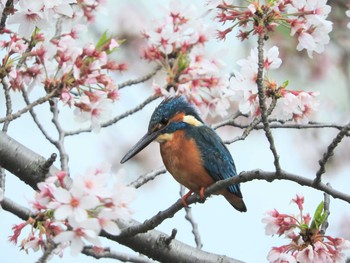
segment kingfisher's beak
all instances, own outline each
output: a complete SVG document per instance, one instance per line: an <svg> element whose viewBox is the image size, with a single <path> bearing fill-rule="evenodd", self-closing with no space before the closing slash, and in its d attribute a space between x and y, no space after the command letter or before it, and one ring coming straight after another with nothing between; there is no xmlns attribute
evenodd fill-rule
<svg viewBox="0 0 350 263"><path fill-rule="evenodd" d="M157 130L159 131L148 132L144 135L122 159L120 162L123 163L127 161L137 154L147 146L155 139L159 136L160 132L160 130Z"/></svg>

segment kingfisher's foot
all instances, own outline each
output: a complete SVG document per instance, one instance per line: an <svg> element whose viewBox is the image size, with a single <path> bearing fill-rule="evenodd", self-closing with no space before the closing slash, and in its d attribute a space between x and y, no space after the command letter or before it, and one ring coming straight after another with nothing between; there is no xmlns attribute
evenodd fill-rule
<svg viewBox="0 0 350 263"><path fill-rule="evenodd" d="M199 192L200 198L204 200L205 198L205 193L204 195L205 187L201 187Z"/></svg>
<svg viewBox="0 0 350 263"><path fill-rule="evenodd" d="M185 206L183 207L188 207L187 200L187 199L193 192L194 191L190 191L184 195L181 200L183 205Z"/></svg>

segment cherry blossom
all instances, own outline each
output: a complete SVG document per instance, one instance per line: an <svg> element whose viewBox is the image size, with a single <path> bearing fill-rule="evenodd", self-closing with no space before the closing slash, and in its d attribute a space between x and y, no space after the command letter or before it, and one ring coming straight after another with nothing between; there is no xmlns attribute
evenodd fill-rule
<svg viewBox="0 0 350 263"><path fill-rule="evenodd" d="M346 13L347 16L350 17L350 10L347 10ZM348 22L347 26L350 30L350 22Z"/></svg>
<svg viewBox="0 0 350 263"><path fill-rule="evenodd" d="M350 242L342 238L335 238L324 235L319 231L328 214L328 212L324 210L323 202L318 206L312 220L309 214L304 214L303 211L304 197L298 195L291 201L298 206L299 215L281 214L275 209L272 211L267 212L267 216L261 220L265 225L265 233L268 235L272 235L277 234L291 240L289 244L278 247L273 247L268 254L267 258L269 262L308 262L312 263L323 262L345 262L346 257L344 251L350 249Z"/></svg>
<svg viewBox="0 0 350 263"><path fill-rule="evenodd" d="M238 6L222 1L215 1L209 5L212 9L215 5L218 12L216 19L223 23L230 21L234 24L217 33L220 39L225 39L227 34L231 33L234 27L238 26L241 28L237 37L243 41L248 38L251 34L266 35L273 32L278 25L282 25L291 28L291 36L297 35L298 41L297 50L300 51L306 49L309 56L312 57L313 52L320 53L324 52L324 46L329 43L329 34L332 30L332 23L326 19L332 8L327 4L327 0L306 1L302 0L294 1L248 1L249 4L245 7Z"/></svg>
<svg viewBox="0 0 350 263"><path fill-rule="evenodd" d="M275 81L271 79L271 71L279 68L282 62L282 61L279 57L279 49L275 46L268 50L264 50L264 80L266 87L267 102L271 104L271 99L268 97L275 96L277 99L277 103L275 108L271 115L272 118L276 118L285 121L292 120L299 123L309 123L309 118L318 108L318 103L316 99L318 93L310 92L287 90L284 83L279 88ZM230 85L226 93L232 101L237 101L240 112L244 114L248 114L251 118L260 115L260 109L258 97L257 79L258 65L258 58L257 49L252 49L248 58L237 61L237 63L240 67L240 71L234 71L234 75L230 80Z"/></svg>
<svg viewBox="0 0 350 263"><path fill-rule="evenodd" d="M143 51L143 58L161 64L167 76L162 83L154 81L153 88L156 93L163 96L176 95L185 95L189 101L197 106L205 117L209 114L213 116L219 115L223 116L227 114L227 110L230 104L224 93L228 85L228 76L221 73L223 63L217 58L208 56L208 52L204 48L205 43L214 36L214 31L200 20L196 19L198 15L195 8L191 5L181 5L178 1L174 1L170 4L170 8L165 10L167 16L162 20L156 21L153 29L144 30L143 35L147 41L147 45Z"/></svg>
<svg viewBox="0 0 350 263"><path fill-rule="evenodd" d="M91 127L94 132L99 132L100 128L100 125L103 120L107 120L110 116L110 112L111 112L110 108L112 103L112 101L106 97L106 94L102 93L95 92L93 93L85 93L89 95L84 95L79 98L81 99L76 100L74 105L76 106L74 113L76 117L75 119L80 122L91 121Z"/></svg>
<svg viewBox="0 0 350 263"><path fill-rule="evenodd" d="M28 219L27 221L13 227L14 234L10 237L10 241L17 243L19 237L23 229L30 225L31 230L28 236L23 239L21 243L23 249L27 250L31 249L35 251L39 249L44 249L48 240L52 240L58 244L53 254L62 254L64 249L69 246L71 250L72 255L76 255L80 253L86 243L96 246L100 246L99 234L103 230L112 235L118 235L121 231L115 220L122 219L128 220L132 213L130 208L130 204L135 198L135 188L125 186L121 180L121 172L113 176L110 171L111 166L107 164L103 164L98 167L90 169L83 174L68 179L67 172L61 171L54 176L48 177L45 181L38 184L38 191L32 204L35 211L33 218Z"/></svg>
<svg viewBox="0 0 350 263"><path fill-rule="evenodd" d="M88 215L87 210L95 207L99 204L98 200L96 196L85 195L84 190L77 187L72 187L69 191L60 187L53 191L53 196L55 200L53 205L55 208L54 216L56 220L63 220L69 218L69 219L73 218L75 221L80 222L87 219ZM50 204L47 206L50 207Z"/></svg>
<svg viewBox="0 0 350 263"><path fill-rule="evenodd" d="M99 246L100 242L98 236L99 232L98 221L96 218L91 218L81 222L77 222L74 220L70 220L70 225L73 229L71 230L63 231L53 238L53 241L57 243L66 243L64 242L70 243L71 253L73 256L77 256L82 250L86 241L94 245Z"/></svg>
<svg viewBox="0 0 350 263"><path fill-rule="evenodd" d="M1 66L8 73L6 77L11 89L17 91L24 89L28 92L35 88L42 89L47 93L56 90L59 98L64 105L77 108L75 112L79 121L90 121L93 131L99 131L101 121L108 117L109 105L119 98L116 82L111 76L110 72L127 70L126 63L119 63L110 58L110 54L118 49L120 42L104 33L96 43L84 42L80 37L79 33L86 28L86 19L91 20L101 1L78 1L74 0L44 1L32 1L22 0L14 2L14 13L8 17L10 27L2 32L3 37L0 42L0 47L5 53ZM53 36L53 26L64 17L65 21L57 32ZM102 98L93 102L88 100L93 96ZM19 29L12 29L11 24L19 24Z"/></svg>

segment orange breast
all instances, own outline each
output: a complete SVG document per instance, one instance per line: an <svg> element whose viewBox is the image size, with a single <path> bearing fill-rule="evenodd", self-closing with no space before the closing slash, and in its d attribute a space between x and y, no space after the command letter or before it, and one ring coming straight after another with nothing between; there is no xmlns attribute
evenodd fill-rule
<svg viewBox="0 0 350 263"><path fill-rule="evenodd" d="M179 183L191 190L196 191L203 187L207 187L215 182L213 180L204 168L200 153L193 139L189 139L185 137L185 132L180 130L175 132L173 137L171 141L166 141L160 144L160 148L163 161L167 169Z"/></svg>

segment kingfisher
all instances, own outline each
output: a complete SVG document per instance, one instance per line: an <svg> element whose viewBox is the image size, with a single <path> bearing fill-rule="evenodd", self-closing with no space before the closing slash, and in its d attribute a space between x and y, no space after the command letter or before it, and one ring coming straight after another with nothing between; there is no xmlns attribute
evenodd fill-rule
<svg viewBox="0 0 350 263"><path fill-rule="evenodd" d="M206 125L199 115L193 105L188 102L184 96L175 96L164 99L155 110L152 115L149 124L147 133L138 141L122 159L120 163L124 163L141 151L153 141L157 141L160 145L160 151L164 165L177 182L191 190L181 198L184 206L187 206L187 198L194 192L199 193L200 197L204 199L204 192L207 187L218 181L233 177L237 175L236 168L232 157L222 140L213 129ZM222 194L234 208L241 212L246 212L247 210L241 193L239 184L231 185L214 194Z"/></svg>

